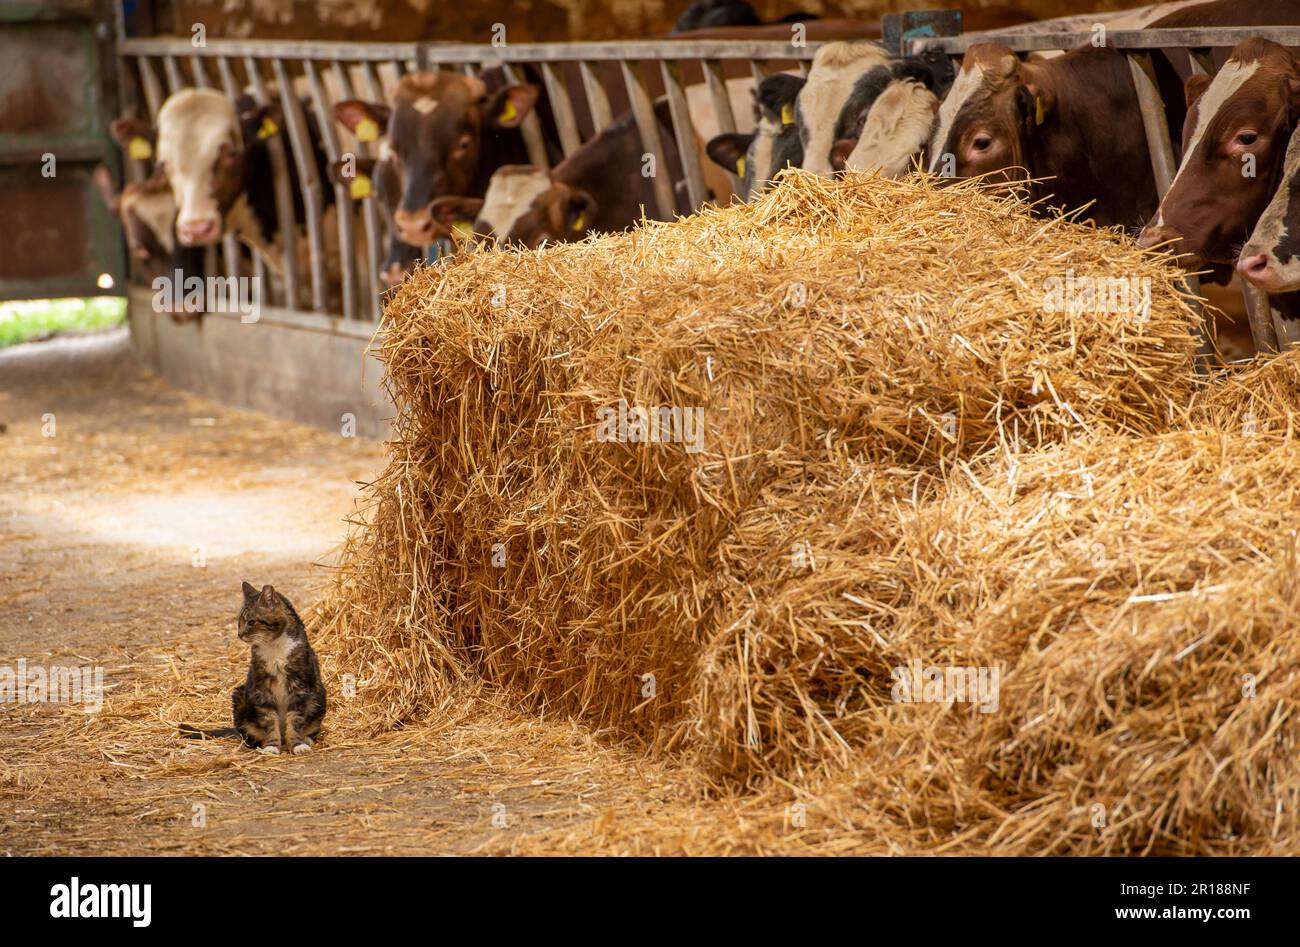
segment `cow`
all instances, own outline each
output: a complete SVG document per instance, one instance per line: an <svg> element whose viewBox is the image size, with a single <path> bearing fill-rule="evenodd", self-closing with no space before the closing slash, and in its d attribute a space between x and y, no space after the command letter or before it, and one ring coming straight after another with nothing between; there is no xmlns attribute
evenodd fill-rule
<svg viewBox="0 0 1300 947"><path fill-rule="evenodd" d="M1186 81L1186 99L1189 109L1183 132L1183 155L1178 172L1153 218L1138 239L1143 247L1161 247L1174 253L1180 265L1189 270L1209 269L1208 281L1227 282L1240 244L1246 239L1276 191L1291 134L1300 118L1300 60L1288 49L1264 38L1253 38L1238 44L1216 76L1194 75Z"/></svg>
<svg viewBox="0 0 1300 947"><path fill-rule="evenodd" d="M580 239L591 231L616 233L632 226L643 217L658 218L651 178L643 175L643 145L634 117L630 113L620 117L551 170L532 166L507 166L496 171L483 198L447 197L435 201L430 211L438 235L451 235L490 245L536 247L544 243ZM670 165L660 171L674 177L680 172L669 110L665 101L656 105L656 122ZM677 191L675 213L682 215L692 212L686 194Z"/></svg>
<svg viewBox="0 0 1300 947"><path fill-rule="evenodd" d="M715 136L708 141L707 150L710 160L742 178L740 198L747 200L764 190L773 180L778 172L787 167L800 167L803 155L795 114L796 100L805 80L801 77L785 74L777 74L763 79L754 91L755 128L751 133L732 132Z"/></svg>
<svg viewBox="0 0 1300 947"><path fill-rule="evenodd" d="M156 172L146 179L130 182L119 190L108 167L102 164L94 170L93 179L106 205L121 221L129 252L133 258L153 268L166 265L172 260L176 245L174 227L176 208L169 185L164 175Z"/></svg>
<svg viewBox="0 0 1300 947"><path fill-rule="evenodd" d="M1268 295L1271 307L1290 319L1300 318L1300 131L1293 131L1287 144L1280 180L1272 198L1261 214L1249 238L1242 247L1235 269L1244 277Z"/></svg>
<svg viewBox="0 0 1300 947"><path fill-rule="evenodd" d="M917 56L910 56L874 67L858 78L836 122L831 164L837 169L876 171L890 177L899 177L909 169L928 143L937 111L955 76L950 59L939 51L927 51Z"/></svg>
<svg viewBox="0 0 1300 947"><path fill-rule="evenodd" d="M833 173L832 155L836 123L859 78L876 67L888 65L892 58L883 47L874 42L829 42L816 51L805 83L799 93L795 108L795 118L803 154L802 168L827 177Z"/></svg>
<svg viewBox="0 0 1300 947"><path fill-rule="evenodd" d="M1126 56L1116 49L1082 46L1053 59L1022 63L1009 48L995 44L975 44L968 49L954 83L940 108L927 159L929 171L952 177L988 176L993 180L1035 182L1026 186L1030 197L1042 207L1076 209L1089 205L1088 214L1099 225L1139 226L1153 214L1157 204L1156 189L1135 88ZM1183 118L1178 107L1168 107L1168 120L1177 127ZM1170 80L1160 68L1163 83Z"/></svg>
<svg viewBox="0 0 1300 947"><path fill-rule="evenodd" d="M511 83L491 89L486 79L442 70L410 72L397 83L391 106L348 99L333 106L335 117L361 141L380 140L380 162L396 196L390 215L394 238L416 248L431 244L437 236L429 209L435 199L444 196L482 196L493 173L503 165L523 163L528 159L519 126L538 102L539 87L528 83Z"/></svg>

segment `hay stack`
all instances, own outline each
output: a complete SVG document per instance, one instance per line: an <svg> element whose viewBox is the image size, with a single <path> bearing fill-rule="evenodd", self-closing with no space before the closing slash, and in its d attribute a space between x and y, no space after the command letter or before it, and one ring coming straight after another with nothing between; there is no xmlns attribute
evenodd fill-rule
<svg viewBox="0 0 1300 947"><path fill-rule="evenodd" d="M1191 313L1174 288L1175 274L1108 232L1028 216L1020 205L967 185L938 189L924 182L797 175L759 201L633 232L529 253L470 254L406 281L388 307L381 354L400 414L389 468L371 490L372 502L321 619L341 667L354 667L364 705L377 725L394 724L433 707L452 681L488 682L532 704L675 748L700 747L735 773L815 759L830 745L816 722L849 682L842 671L814 695L799 682L809 653L797 647L785 691L769 691L770 709L719 695L727 648L762 576L788 564L796 536L816 547L839 535L847 544L840 582L867 590L871 620L888 613L912 576L900 573L896 509L930 498L959 462L990 450L1029 451L1085 434L1135 435L1160 431L1191 392ZM699 454L671 444L601 442L596 435L598 411L620 403L704 408L705 438ZM1073 273L1151 279L1150 316L1045 312L1044 287ZM869 636L857 615L834 627L856 662ZM811 648L839 617L816 605L803 635ZM814 605L827 591L803 590ZM758 649L782 649L773 635Z"/></svg>

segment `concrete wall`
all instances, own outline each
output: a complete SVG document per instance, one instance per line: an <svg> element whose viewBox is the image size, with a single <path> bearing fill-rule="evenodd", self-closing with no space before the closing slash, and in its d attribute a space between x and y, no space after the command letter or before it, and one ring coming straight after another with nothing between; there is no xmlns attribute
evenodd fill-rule
<svg viewBox="0 0 1300 947"><path fill-rule="evenodd" d="M168 314L153 311L151 291L132 289L128 308L133 350L172 385L236 407L245 408L337 432L341 429L346 414L354 415L358 436L381 439L387 436L394 410L382 387L382 365L368 352L376 325L262 306L259 321L245 324L237 314L209 313L198 320L178 325Z"/></svg>

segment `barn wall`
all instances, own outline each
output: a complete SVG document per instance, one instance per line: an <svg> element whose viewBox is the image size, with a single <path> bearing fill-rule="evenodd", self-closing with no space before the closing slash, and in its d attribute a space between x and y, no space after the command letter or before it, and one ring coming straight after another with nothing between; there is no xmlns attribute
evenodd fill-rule
<svg viewBox="0 0 1300 947"><path fill-rule="evenodd" d="M381 385L381 364L367 355L375 325L264 307L257 323L244 324L236 314L209 313L200 320L178 325L168 314L154 312L150 290L132 290L128 308L133 348L144 362L160 373L169 384L236 407L246 408L339 433L345 413L355 416L357 436L382 439L388 435L394 411Z"/></svg>
<svg viewBox="0 0 1300 947"><path fill-rule="evenodd" d="M690 0L477 0L463 5L442 0L172 0L176 33L188 36L194 23L203 23L210 37L307 38L328 40L488 42L494 23L505 24L508 42L537 42L642 38L667 33ZM877 18L881 13L946 7L967 9L1014 7L1041 18L1141 6L1143 0L1000 0L794 0L750 0L764 20L774 20L800 9L824 17Z"/></svg>

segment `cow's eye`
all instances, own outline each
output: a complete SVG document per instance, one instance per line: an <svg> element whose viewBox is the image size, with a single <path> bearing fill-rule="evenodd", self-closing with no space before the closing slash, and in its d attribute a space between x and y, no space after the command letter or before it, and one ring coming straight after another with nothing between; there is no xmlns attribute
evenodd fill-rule
<svg viewBox="0 0 1300 947"><path fill-rule="evenodd" d="M972 141L972 148L976 151L985 152L992 146L993 142L992 138L987 135L977 135Z"/></svg>
<svg viewBox="0 0 1300 947"><path fill-rule="evenodd" d="M462 133L458 139L456 145L456 149L458 153L464 153L468 151L472 142L472 136L467 133Z"/></svg>
<svg viewBox="0 0 1300 947"><path fill-rule="evenodd" d="M1258 134L1252 131L1243 131L1238 133L1235 140L1237 144L1248 147L1256 143L1258 138Z"/></svg>

